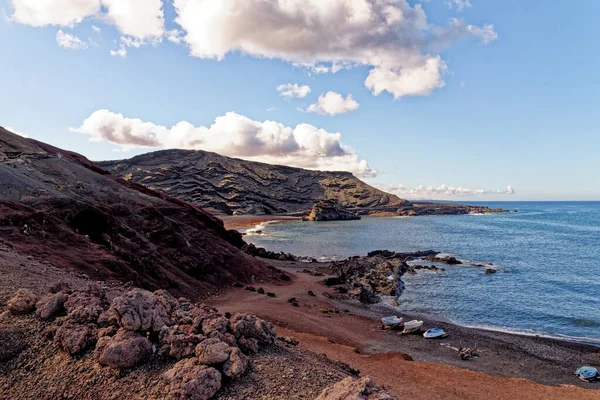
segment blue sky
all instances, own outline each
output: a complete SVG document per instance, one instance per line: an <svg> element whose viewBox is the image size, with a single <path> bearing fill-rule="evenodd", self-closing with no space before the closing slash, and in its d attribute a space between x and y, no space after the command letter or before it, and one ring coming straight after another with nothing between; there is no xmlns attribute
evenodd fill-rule
<svg viewBox="0 0 600 400"><path fill-rule="evenodd" d="M146 140L165 126L164 138L174 134L170 128L182 120L190 123L185 135L213 135L196 147L251 159L314 167L346 165L353 171L360 160L368 161L367 182L382 185L405 197L447 198L473 200L600 200L599 122L600 86L598 49L600 2L591 0L578 2L525 0L484 1L472 0L461 10L445 1L409 2L410 12L421 6L430 25L447 28L451 18L458 18L454 32L435 33L435 40L409 56L391 54L393 67L408 68L439 56L444 65L441 76L407 83L379 81L384 88L378 96L364 81L378 64L370 59L365 63L354 47L336 52L309 43L301 56L320 61L311 66L289 60L298 56L288 43L272 45L259 38L239 44L243 51L224 49L224 59L213 59L222 48L202 40L218 40L211 30L194 30L197 24L213 25L205 14L186 9L187 24L173 22L178 15L170 0L163 3L164 27L128 25L127 16L111 18L110 0L92 15L82 14L81 22L68 21L69 15L46 15L50 10L39 10L34 19L14 13L36 3L31 0L0 0L3 14L0 23L1 83L0 124L57 146L79 152L94 160L124 158L165 147L187 147L166 138L153 147L138 147L139 141L126 143L126 139L110 142L101 127L120 125L142 127L133 118L153 125L140 133ZM298 150L298 142L273 145L254 140L230 145L227 128L267 130L261 123L268 120L281 123L283 135L304 123L316 128L306 134L322 147ZM310 86L311 92L303 98L284 99L275 88L287 83ZM393 38L376 38L397 53L407 49L394 43L410 35L411 50L423 44L412 36L413 25ZM328 91L341 94L342 101L319 113L306 110ZM345 59L356 63L335 73L315 73L315 65L332 66L323 59ZM438 188L442 185L465 188L464 195L444 195L442 190L410 190L420 186ZM484 32L465 33L466 25L484 28L491 23L497 38L485 41ZM86 49L64 48L57 43L57 31L81 40L67 45ZM120 49L123 36L140 47L123 45L126 57L109 54ZM514 188L515 194L476 194L475 189L503 192L508 185ZM110 111L101 120L83 121L103 109ZM344 109L348 94L360 107ZM167 39L168 32L177 29L177 44ZM249 14L250 27L264 14ZM342 137L318 136L317 128ZM217 128L202 130L214 124L217 117L223 117ZM201 4L203 0L178 0L182 3ZM358 3L372 0L335 0ZM71 0L53 0L65 5ZM285 30L288 37L296 27Z"/></svg>

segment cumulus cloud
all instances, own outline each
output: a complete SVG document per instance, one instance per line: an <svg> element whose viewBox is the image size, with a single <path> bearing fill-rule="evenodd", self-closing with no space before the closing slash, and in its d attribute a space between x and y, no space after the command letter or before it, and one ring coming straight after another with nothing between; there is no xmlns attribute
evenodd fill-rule
<svg viewBox="0 0 600 400"><path fill-rule="evenodd" d="M20 23L38 27L50 25L71 26L78 24L86 18L94 16L98 19L113 25L124 35L140 39L160 40L165 32L164 24L163 0L32 0L12 0L12 7L14 11L12 19Z"/></svg>
<svg viewBox="0 0 600 400"><path fill-rule="evenodd" d="M128 53L127 48L139 48L146 43L144 40L135 38L122 36L120 39L120 44L118 50L111 50L110 53L112 56L116 56L125 57Z"/></svg>
<svg viewBox="0 0 600 400"><path fill-rule="evenodd" d="M319 96L317 103L311 105L305 110L308 112L323 114L333 116L339 114L348 113L357 110L359 107L359 103L354 100L350 94L345 98L340 94L331 91L323 95Z"/></svg>
<svg viewBox="0 0 600 400"><path fill-rule="evenodd" d="M426 186L418 186L415 188L408 188L402 185L376 184L374 186L382 190L396 195L400 197L414 199L445 199L470 196L501 195L514 195L515 193L514 189L509 185L506 189L500 190L469 189L467 188L442 185L438 187Z"/></svg>
<svg viewBox="0 0 600 400"><path fill-rule="evenodd" d="M76 36L66 33L62 29L57 32L56 37L56 41L59 46L68 49L77 50L82 49L86 49L88 46L88 44L80 39Z"/></svg>
<svg viewBox="0 0 600 400"><path fill-rule="evenodd" d="M303 98L307 96L311 92L311 88L306 85L301 86L295 83L295 84L288 83L277 86L277 90L281 96L288 99L295 98Z"/></svg>
<svg viewBox="0 0 600 400"><path fill-rule="evenodd" d="M373 177L377 173L350 148L342 143L340 133L331 133L308 124L300 124L293 128L274 121L259 122L233 112L218 117L210 127L201 126L197 127L186 121L179 122L170 128L137 119L127 118L122 115L105 110L98 110L89 116L79 128L71 128L71 131L90 135L92 141L107 141L125 148L139 147L154 148L177 148L213 151L224 155L258 161L282 164L312 169L349 171L360 177Z"/></svg>
<svg viewBox="0 0 600 400"><path fill-rule="evenodd" d="M94 25L92 25L92 30L93 28L94 32L99 33L101 32L101 29L98 27Z"/></svg>
<svg viewBox="0 0 600 400"><path fill-rule="evenodd" d="M477 38L486 44L497 37L492 24L481 27L452 20L448 26L441 27L430 24L421 4L411 5L406 0L279 0L252 2L245 0L173 0L177 15L176 21L185 32L184 40L193 56L221 60L230 52L237 51L257 57L274 58L310 68L315 73L335 72L341 68L364 66L371 68L365 85L376 95L386 91L398 98L405 96L426 95L444 86L443 77L448 68L437 52L457 39Z"/></svg>

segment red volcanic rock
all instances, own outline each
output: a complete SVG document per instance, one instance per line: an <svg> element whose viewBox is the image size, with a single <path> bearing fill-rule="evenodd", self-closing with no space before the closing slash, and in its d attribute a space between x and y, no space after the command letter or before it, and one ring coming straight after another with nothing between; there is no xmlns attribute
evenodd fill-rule
<svg viewBox="0 0 600 400"><path fill-rule="evenodd" d="M218 370L199 364L195 359L188 359L179 362L170 370L164 374L164 378L169 385L169 396L174 399L199 400L207 400L213 397L221 387L222 377Z"/></svg>
<svg viewBox="0 0 600 400"><path fill-rule="evenodd" d="M49 319L57 313L64 309L64 305L69 296L64 293L60 292L55 294L51 294L44 297L37 303L36 308L36 313L40 318L45 319Z"/></svg>
<svg viewBox="0 0 600 400"><path fill-rule="evenodd" d="M152 331L158 333L162 327L172 325L171 315L178 306L177 300L165 291L161 290L154 293L141 289L134 289L114 299L108 313L109 318L117 322L119 326L131 331Z"/></svg>
<svg viewBox="0 0 600 400"><path fill-rule="evenodd" d="M70 322L66 322L57 329L54 341L70 354L74 355L82 352L93 346L97 340L97 327L93 324L81 324Z"/></svg>
<svg viewBox="0 0 600 400"><path fill-rule="evenodd" d="M111 175L80 155L15 135L0 127L0 163L4 168L0 168L0 196L0 241L9 245L17 252L35 255L37 260L84 273L94 280L117 280L148 289L166 288L174 295L198 299L221 287L237 281L248 282L255 275L266 281L278 280L280 273L267 269L266 264L238 250L245 244L239 232L226 230L222 221L194 205Z"/></svg>
<svg viewBox="0 0 600 400"><path fill-rule="evenodd" d="M98 361L99 363L116 369L129 368L147 361L152 355L152 344L149 340L138 333L124 330L119 330L115 336L111 338L103 338L102 343L100 343L97 350L99 354Z"/></svg>
<svg viewBox="0 0 600 400"><path fill-rule="evenodd" d="M25 289L20 289L14 293L8 301L7 305L7 309L13 314L25 314L33 311L39 298L38 296Z"/></svg>

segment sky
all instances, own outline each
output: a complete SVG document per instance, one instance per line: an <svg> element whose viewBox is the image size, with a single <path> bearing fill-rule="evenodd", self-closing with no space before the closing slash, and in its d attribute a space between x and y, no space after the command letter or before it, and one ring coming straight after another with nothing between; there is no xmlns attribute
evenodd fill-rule
<svg viewBox="0 0 600 400"><path fill-rule="evenodd" d="M367 182L404 198L492 201L531 200L600 200L600 121L599 26L600 2L593 0L568 1L516 0L427 0L0 0L0 124L14 132L83 154L93 160L120 159L164 148L183 148L213 151L229 156L314 169L350 171Z"/></svg>

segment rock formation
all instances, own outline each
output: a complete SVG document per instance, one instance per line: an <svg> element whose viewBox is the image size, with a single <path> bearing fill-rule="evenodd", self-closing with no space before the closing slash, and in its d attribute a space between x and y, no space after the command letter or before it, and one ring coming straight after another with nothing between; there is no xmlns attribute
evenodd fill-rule
<svg viewBox="0 0 600 400"><path fill-rule="evenodd" d="M321 200L314 204L310 214L303 220L312 221L324 221L347 220L356 220L360 219L360 216L345 209L339 202L332 200Z"/></svg>
<svg viewBox="0 0 600 400"><path fill-rule="evenodd" d="M251 362L247 355L275 342L277 335L273 325L250 314L236 314L229 317L221 315L215 309L199 304L194 305L185 299L177 300L164 290L152 292L136 288L114 298L110 304L106 301L106 294L99 286L91 285L85 290L60 292L45 298L37 304L45 310L50 303L57 303L57 294L62 295L70 305L63 310L66 315L55 318L51 323L56 330L53 339L67 354L80 358L94 357L101 366L114 369L134 368L149 362L154 358L161 357L176 360L174 364L163 376L163 393L166 397L176 399L205 400L212 398L226 381L238 378L243 375ZM18 316L34 313L36 305L30 292L19 289L9 300L8 305L26 304L27 308L7 306L7 313ZM0 346L0 356L7 358L16 355ZM18 346L7 337L2 345Z"/></svg>

